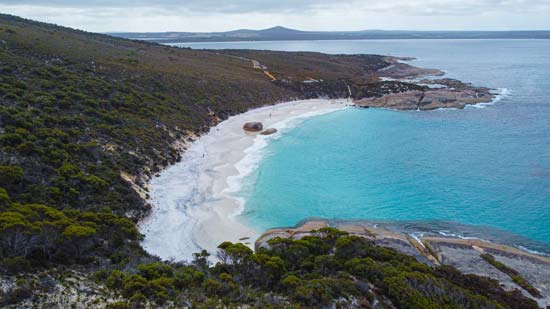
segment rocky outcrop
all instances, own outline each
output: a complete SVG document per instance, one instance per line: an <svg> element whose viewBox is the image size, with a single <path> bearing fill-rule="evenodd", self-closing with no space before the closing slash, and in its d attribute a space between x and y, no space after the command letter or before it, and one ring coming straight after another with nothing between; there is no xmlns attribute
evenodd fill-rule
<svg viewBox="0 0 550 309"><path fill-rule="evenodd" d="M405 58L386 57L385 60L392 64L379 70L376 72L379 77L382 77L396 79L411 79L419 77L428 76L440 76L445 75L443 71L436 69L432 69L416 67L399 61Z"/></svg>
<svg viewBox="0 0 550 309"><path fill-rule="evenodd" d="M463 108L467 105L482 103L488 103L493 99L493 95L480 95L473 89L456 90L446 89L437 89L439 90L426 91L423 98L420 103L419 108L421 110L428 110L440 108Z"/></svg>
<svg viewBox="0 0 550 309"><path fill-rule="evenodd" d="M265 135L269 135L273 134L277 132L277 129L273 128L269 128L265 130L260 133L260 134Z"/></svg>
<svg viewBox="0 0 550 309"><path fill-rule="evenodd" d="M263 124L260 122L248 122L243 125L243 129L246 131L255 132L262 131L263 129Z"/></svg>
<svg viewBox="0 0 550 309"><path fill-rule="evenodd" d="M457 80L449 79L440 79L438 80L424 80L419 83L426 86L421 90L414 90L384 95L379 97L363 98L354 101L357 106L364 107L380 107L399 110L431 110L441 108L456 108L461 109L468 105L491 102L495 96L489 88L472 86L471 84L463 83Z"/></svg>
<svg viewBox="0 0 550 309"><path fill-rule="evenodd" d="M395 93L384 95L381 97L377 97L361 99L354 102L357 105L361 107L373 107L394 109L401 110L416 110L418 106L424 95L424 92L420 91L407 91L400 93Z"/></svg>

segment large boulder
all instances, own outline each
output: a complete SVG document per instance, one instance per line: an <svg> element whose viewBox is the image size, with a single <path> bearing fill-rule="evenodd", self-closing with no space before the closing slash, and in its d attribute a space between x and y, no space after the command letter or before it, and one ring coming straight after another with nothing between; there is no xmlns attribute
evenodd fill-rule
<svg viewBox="0 0 550 309"><path fill-rule="evenodd" d="M243 129L246 131L256 132L264 130L263 129L263 124L260 122L248 122L244 124Z"/></svg>
<svg viewBox="0 0 550 309"><path fill-rule="evenodd" d="M269 128L265 130L260 133L260 134L265 135L269 135L273 134L277 132L277 129L273 128Z"/></svg>

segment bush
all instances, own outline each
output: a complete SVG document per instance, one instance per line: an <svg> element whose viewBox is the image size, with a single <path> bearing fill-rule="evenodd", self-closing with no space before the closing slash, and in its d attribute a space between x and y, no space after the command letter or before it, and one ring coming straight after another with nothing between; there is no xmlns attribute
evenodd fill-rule
<svg viewBox="0 0 550 309"><path fill-rule="evenodd" d="M124 277L122 284L122 294L126 297L131 297L138 293L143 295L147 288L147 284L148 284L147 280L141 276L136 274L132 274L134 275L129 275Z"/></svg>
<svg viewBox="0 0 550 309"><path fill-rule="evenodd" d="M176 270L174 277L174 284L176 288L181 289L187 288L195 286L200 286L203 282L205 277L204 273L196 270L191 267L181 267Z"/></svg>
<svg viewBox="0 0 550 309"><path fill-rule="evenodd" d="M19 184L21 181L23 177L23 170L21 167L15 166L0 166L0 186L2 186L5 188L11 185Z"/></svg>
<svg viewBox="0 0 550 309"><path fill-rule="evenodd" d="M210 296L222 296L221 293L222 295L223 286L221 282L215 280L210 278L205 281L203 285L203 288L206 294Z"/></svg>
<svg viewBox="0 0 550 309"><path fill-rule="evenodd" d="M153 263L145 264L141 264L137 266L137 268L142 276L143 276L149 280L155 279L163 277L173 277L173 268L170 266L160 262L155 262Z"/></svg>
<svg viewBox="0 0 550 309"><path fill-rule="evenodd" d="M133 308L126 302L124 301L120 301L118 302L110 303L106 305L106 309L129 309Z"/></svg>
<svg viewBox="0 0 550 309"><path fill-rule="evenodd" d="M6 190L2 188L0 188L0 210L5 207L9 205L10 201L9 195L8 194Z"/></svg>
<svg viewBox="0 0 550 309"><path fill-rule="evenodd" d="M30 261L21 256L17 256L17 257L10 258L6 258L2 259L2 263L1 264L5 271L11 274L18 274L24 272L28 272L32 270L32 267Z"/></svg>

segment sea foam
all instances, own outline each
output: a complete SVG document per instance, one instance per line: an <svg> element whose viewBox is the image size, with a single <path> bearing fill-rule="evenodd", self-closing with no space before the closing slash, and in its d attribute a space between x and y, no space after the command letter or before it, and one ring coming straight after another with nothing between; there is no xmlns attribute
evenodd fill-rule
<svg viewBox="0 0 550 309"><path fill-rule="evenodd" d="M511 95L511 91L509 89L505 88L499 88L492 92L496 96L490 102L484 103L480 103L469 105L465 107L482 109L495 104L503 99L508 97Z"/></svg>

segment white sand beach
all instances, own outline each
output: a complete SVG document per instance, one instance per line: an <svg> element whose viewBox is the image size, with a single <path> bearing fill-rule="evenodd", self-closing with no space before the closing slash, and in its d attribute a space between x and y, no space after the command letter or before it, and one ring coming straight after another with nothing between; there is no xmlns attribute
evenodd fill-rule
<svg viewBox="0 0 550 309"><path fill-rule="evenodd" d="M328 113L345 108L352 103L346 100L334 100L317 99L289 102L260 108L232 117L212 128L209 133L201 137L184 153L182 161L168 168L150 182L150 201L153 206L152 214L140 223L140 232L146 235L142 245L148 252L164 259L183 260L190 260L193 253L205 249L213 254L220 243L224 241L237 242L241 239L252 247L255 240L263 231L256 231L241 224L238 217L243 210L244 202L233 195L240 190L242 180L255 169L262 157L262 150L270 141L279 137L306 118ZM263 135L247 132L242 129L243 124L250 121L261 121L265 128L274 128L279 131L272 135Z"/></svg>

